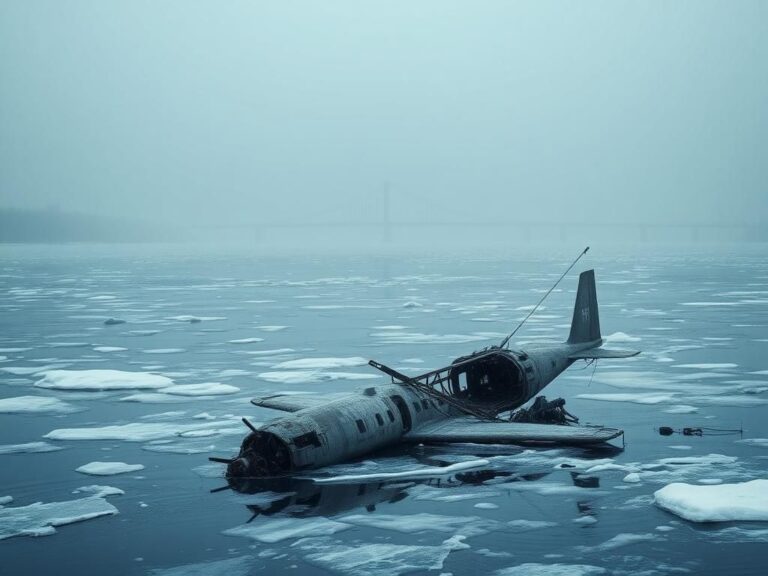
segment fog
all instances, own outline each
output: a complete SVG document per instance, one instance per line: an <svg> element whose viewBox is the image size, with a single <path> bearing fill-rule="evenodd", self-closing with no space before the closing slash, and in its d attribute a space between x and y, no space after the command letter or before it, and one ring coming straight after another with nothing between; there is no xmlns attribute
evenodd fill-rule
<svg viewBox="0 0 768 576"><path fill-rule="evenodd" d="M631 233L643 238L676 229L680 238L759 238L767 213L768 151L768 5L764 2L446 2L280 2L100 1L7 1L0 4L0 208L70 212L151 225L181 239L244 238L255 243L313 243L335 235L386 243L432 226L426 238L522 238L530 242L560 234L589 237L594 225L608 241Z"/></svg>

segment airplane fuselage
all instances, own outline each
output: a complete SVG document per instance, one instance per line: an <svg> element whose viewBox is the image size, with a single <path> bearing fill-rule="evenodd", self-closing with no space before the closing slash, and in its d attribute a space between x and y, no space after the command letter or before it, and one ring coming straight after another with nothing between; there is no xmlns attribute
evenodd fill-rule
<svg viewBox="0 0 768 576"><path fill-rule="evenodd" d="M462 411L436 397L403 383L394 383L366 388L318 406L306 408L273 420L257 429L244 440L240 454L228 467L232 476L254 475L311 469L352 459L386 447L409 441L408 434L436 421L452 419L464 415ZM501 383L515 388L515 392L503 406L505 411L514 409L528 402L574 362L568 356L578 351L599 346L600 341L583 344L544 344L535 346L526 351L503 351L505 358L517 368L518 381ZM471 401L472 385L467 389L455 388L456 394L465 394L467 400ZM456 369L452 379L458 383L461 370Z"/></svg>

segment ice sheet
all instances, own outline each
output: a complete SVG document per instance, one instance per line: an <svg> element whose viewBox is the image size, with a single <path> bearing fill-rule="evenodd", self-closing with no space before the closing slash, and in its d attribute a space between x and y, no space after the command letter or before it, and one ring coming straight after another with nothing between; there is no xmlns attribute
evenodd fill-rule
<svg viewBox="0 0 768 576"><path fill-rule="evenodd" d="M102 476L114 475L142 470L144 469L144 466L140 464L128 464L121 462L103 462L95 461L79 467L75 470L84 474Z"/></svg>
<svg viewBox="0 0 768 576"><path fill-rule="evenodd" d="M109 390L132 389L154 389L163 388L173 385L173 380L167 377L146 372L131 372L108 369L97 369L95 370L52 370L46 371L43 378L35 383L36 387L67 390Z"/></svg>
<svg viewBox="0 0 768 576"><path fill-rule="evenodd" d="M83 409L58 399L50 397L30 396L22 396L20 397L6 398L0 399L0 413L57 413L61 414L77 412Z"/></svg>
<svg viewBox="0 0 768 576"><path fill-rule="evenodd" d="M117 514L119 510L100 497L87 497L80 499L60 502L42 503L38 502L27 506L0 508L0 540L16 536L42 536L55 534L55 527L95 518L100 516Z"/></svg>
<svg viewBox="0 0 768 576"><path fill-rule="evenodd" d="M758 479L742 483L710 485L695 485L683 483L672 483L654 493L654 500L656 505L687 520L695 522L756 521L768 521L768 480Z"/></svg>

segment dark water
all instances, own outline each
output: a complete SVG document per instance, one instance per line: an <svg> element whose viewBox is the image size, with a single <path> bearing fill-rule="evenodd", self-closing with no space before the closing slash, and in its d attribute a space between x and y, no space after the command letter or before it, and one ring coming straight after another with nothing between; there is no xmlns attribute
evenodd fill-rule
<svg viewBox="0 0 768 576"><path fill-rule="evenodd" d="M354 483L321 487L305 480L250 494L212 490L226 485L220 466L208 464L208 455L233 455L244 433L239 416L261 423L279 414L249 405L249 397L282 391L325 393L348 391L385 380L355 359L373 358L414 374L446 364L461 354L500 341L569 264L570 253L501 258L270 258L216 254L163 247L0 247L0 349L0 398L32 396L60 399L78 412L0 414L0 446L42 442L64 449L49 452L0 454L0 497L13 496L4 509L87 498L75 489L94 484L118 487L126 493L105 498L120 513L60 526L53 535L1 539L2 574L248 574L252 573L385 574L408 573L607 574L763 574L768 557L768 522L690 523L653 505L652 493L671 482L736 482L766 477L768 446L739 441L767 437L768 367L768 255L759 247L613 256L594 250L579 269L596 268L602 330L614 346L642 349L638 358L600 362L596 369L577 364L546 389L547 397L563 396L580 420L626 429L624 450L526 449L513 447L425 446L393 451L315 474L321 476L399 471L485 458L490 462L478 471L420 482ZM34 387L45 375L37 371L105 369L166 375L178 385L215 382L239 388L235 393L201 397L158 394L156 390L79 391ZM568 277L520 333L516 347L541 339L565 338L576 286L576 274ZM118 426L123 439L45 439L52 430ZM145 469L111 476L88 476L74 470L94 460L142 464ZM657 427L744 428L742 435L658 436ZM598 489L574 486L571 472L586 470L600 464ZM289 360L322 357L327 367L306 371L276 366ZM108 317L126 320L124 324L104 325ZM640 482L623 481L635 469Z"/></svg>

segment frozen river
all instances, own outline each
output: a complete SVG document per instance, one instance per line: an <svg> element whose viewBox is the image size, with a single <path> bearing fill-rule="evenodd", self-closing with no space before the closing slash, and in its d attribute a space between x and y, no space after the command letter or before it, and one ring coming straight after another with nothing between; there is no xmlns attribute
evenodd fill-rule
<svg viewBox="0 0 768 576"><path fill-rule="evenodd" d="M271 486L247 486L246 494L224 489L223 466L207 462L208 456L233 456L246 431L239 418L261 423L281 414L248 404L250 397L280 392L333 394L386 380L365 364L370 357L413 375L447 364L456 357L500 341L552 284L576 254L563 253L509 258L390 257L262 258L162 247L0 246L0 555L3 575L62 574L244 575L254 573L384 575L408 573L499 574L764 574L768 556L768 521L692 523L655 505L653 493L675 481L707 487L768 478L768 254L759 248L606 256L597 246L522 329L511 345L566 338L579 270L595 267L603 336L614 346L643 350L637 358L574 365L544 391L549 398L561 396L582 422L625 428L626 445L602 450L521 448L506 446L422 446L379 454L363 461L312 472L313 478L414 471L463 463L455 472L429 478L315 484L310 479ZM660 426L744 430L743 434L659 435ZM598 478L599 486L581 487L573 480L579 474ZM766 507L764 493L747 499L746 508ZM728 486L716 498L730 498Z"/></svg>

